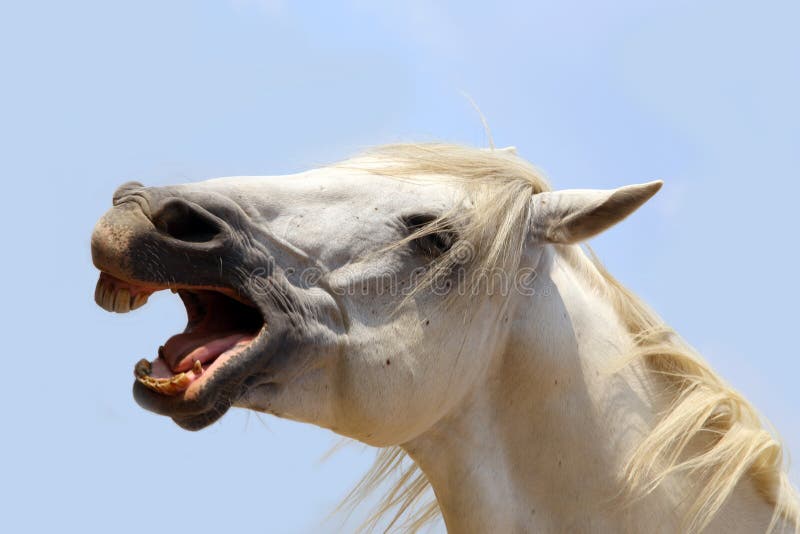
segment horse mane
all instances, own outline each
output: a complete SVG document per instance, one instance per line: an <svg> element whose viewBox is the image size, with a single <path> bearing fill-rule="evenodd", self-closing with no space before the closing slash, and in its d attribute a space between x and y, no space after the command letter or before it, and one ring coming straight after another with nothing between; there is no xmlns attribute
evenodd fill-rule
<svg viewBox="0 0 800 534"><path fill-rule="evenodd" d="M615 279L590 251L589 258L579 246L557 246L556 251L603 292L613 305L633 339L635 348L628 361L638 360L663 383L667 408L631 455L620 479L628 503L653 492L667 479L679 473L690 477L698 490L688 497L689 504L683 527L690 533L705 529L745 475L750 478L759 494L775 508L768 532L784 520L800 533L800 505L783 466L782 444L766 429L754 407L720 378L700 355L678 336L647 305ZM469 269L489 272L500 267L514 273L519 267L530 220L530 195L551 190L542 173L511 150L486 150L455 145L430 143L386 145L369 150L363 155L339 165L402 179L419 180L449 180L461 185L472 208L467 216L454 212L441 216L441 226L459 216L461 240L472 245ZM360 530L369 532L383 522L385 531L417 532L441 515L425 475L400 447L381 448L373 465L339 507L353 508L379 487L390 487ZM464 261L456 252L445 258L421 284L430 283L438 273ZM437 224L420 232L438 231Z"/></svg>
<svg viewBox="0 0 800 534"><path fill-rule="evenodd" d="M644 363L646 369L661 379L667 408L627 461L621 481L630 500L648 495L670 476L685 474L697 489L689 498L688 512L684 518L683 531L700 532L706 528L745 474L753 481L756 490L774 509L767 532L771 532L781 519L794 526L794 530L800 533L800 511L797 496L785 470L781 443L764 425L756 409L716 373L705 360L640 299L612 276L589 248L589 262L579 247L563 247L562 253L574 266L593 269L600 276L601 286L633 338L635 348L626 358L627 362L638 360Z"/></svg>

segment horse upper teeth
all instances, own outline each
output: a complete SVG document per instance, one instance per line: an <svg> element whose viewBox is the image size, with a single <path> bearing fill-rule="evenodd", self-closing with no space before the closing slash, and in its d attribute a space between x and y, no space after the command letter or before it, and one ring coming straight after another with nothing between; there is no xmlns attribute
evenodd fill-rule
<svg viewBox="0 0 800 534"><path fill-rule="evenodd" d="M142 306L146 303L148 299L148 295L143 293L139 293L133 297L133 299L130 308L132 310L136 309Z"/></svg>
<svg viewBox="0 0 800 534"><path fill-rule="evenodd" d="M196 376L202 374L203 370L202 364L199 360L195 360L193 366L192 370Z"/></svg>
<svg viewBox="0 0 800 534"><path fill-rule="evenodd" d="M114 301L114 308L116 312L125 313L130 311L131 300L130 291L127 289L121 289L116 291Z"/></svg>
<svg viewBox="0 0 800 534"><path fill-rule="evenodd" d="M139 292L132 296L130 288L117 288L113 282L106 281L102 278L98 280L95 292L95 302L105 310L114 312L123 313L136 309L142 306L148 301L149 293Z"/></svg>

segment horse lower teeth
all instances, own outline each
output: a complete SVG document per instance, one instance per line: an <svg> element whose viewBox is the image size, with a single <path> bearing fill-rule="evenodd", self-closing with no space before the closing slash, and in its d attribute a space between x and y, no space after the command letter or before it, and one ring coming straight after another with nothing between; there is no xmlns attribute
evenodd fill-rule
<svg viewBox="0 0 800 534"><path fill-rule="evenodd" d="M146 359L142 359L135 365L134 372L137 381L152 390L165 395L175 395L185 390L191 382L190 376L185 372L180 373L169 378L157 378L151 376L152 370L152 364ZM202 365L197 359L192 369L195 375L202 374Z"/></svg>
<svg viewBox="0 0 800 534"><path fill-rule="evenodd" d="M152 367L150 363L147 359L141 359L136 365L134 371L135 376L138 378L150 375L152 371Z"/></svg>
<svg viewBox="0 0 800 534"><path fill-rule="evenodd" d="M175 395L185 390L191 382L191 378L184 371L170 378L155 378L149 375L137 376L137 381L152 390L165 395Z"/></svg>

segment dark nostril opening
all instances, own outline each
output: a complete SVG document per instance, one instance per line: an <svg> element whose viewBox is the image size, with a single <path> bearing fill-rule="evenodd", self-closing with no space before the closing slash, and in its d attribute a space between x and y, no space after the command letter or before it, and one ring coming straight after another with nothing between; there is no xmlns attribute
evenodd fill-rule
<svg viewBox="0 0 800 534"><path fill-rule="evenodd" d="M202 243L212 241L222 230L221 224L215 217L195 205L179 199L171 199L164 203L161 208L153 217L153 223L159 230L176 239L194 243Z"/></svg>

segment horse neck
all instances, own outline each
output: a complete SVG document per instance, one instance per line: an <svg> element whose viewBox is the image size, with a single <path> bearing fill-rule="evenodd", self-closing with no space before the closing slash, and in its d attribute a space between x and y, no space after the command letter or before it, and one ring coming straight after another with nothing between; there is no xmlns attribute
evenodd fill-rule
<svg viewBox="0 0 800 534"><path fill-rule="evenodd" d="M623 489L619 477L631 452L654 423L659 408L647 393L653 388L649 375L637 361L613 373L614 363L629 353L633 343L616 312L586 273L594 267L580 254L586 263L577 266L549 247L531 259L538 271L533 296L519 296L506 344L494 354L485 356L493 360L485 379L461 405L422 436L403 446L430 480L450 532L525 532L529 531L560 532L680 531L679 481L669 480L651 495L628 506L617 506Z"/></svg>

